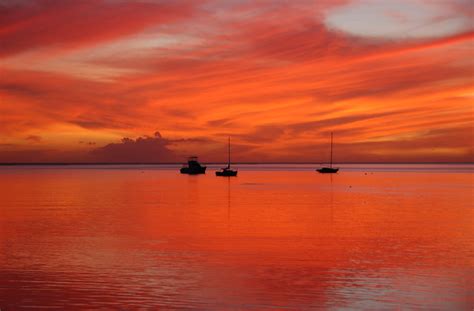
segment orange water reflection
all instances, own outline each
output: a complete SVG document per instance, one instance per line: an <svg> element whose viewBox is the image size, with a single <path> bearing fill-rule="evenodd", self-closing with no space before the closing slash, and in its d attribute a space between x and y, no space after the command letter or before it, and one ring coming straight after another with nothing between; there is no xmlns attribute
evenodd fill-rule
<svg viewBox="0 0 474 311"><path fill-rule="evenodd" d="M213 176L182 176L171 170L146 169L110 169L97 167L88 169L7 169L0 172L0 235L0 307L18 309L31 307L90 308L98 307L125 308L189 307L210 309L331 308L387 309L412 308L469 309L472 304L473 182L471 173L401 172L377 172L351 171L325 177L312 171L241 171L238 178L217 178Z"/></svg>

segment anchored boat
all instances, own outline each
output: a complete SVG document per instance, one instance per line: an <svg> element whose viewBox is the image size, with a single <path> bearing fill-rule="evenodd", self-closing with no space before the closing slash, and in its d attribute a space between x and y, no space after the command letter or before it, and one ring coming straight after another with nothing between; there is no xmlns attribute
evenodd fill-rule
<svg viewBox="0 0 474 311"><path fill-rule="evenodd" d="M198 161L198 157L196 156L192 156L188 158L187 166L185 165L180 169L180 173L185 174L193 175L200 174L205 174L207 166L202 166Z"/></svg>
<svg viewBox="0 0 474 311"><path fill-rule="evenodd" d="M317 171L320 173L337 173L339 170L339 168L334 168L332 167L333 157L333 134L331 131L331 135L330 160L330 166L328 167L322 167L316 170Z"/></svg>
<svg viewBox="0 0 474 311"><path fill-rule="evenodd" d="M232 170L230 166L230 138L229 136L228 143L228 162L227 167L221 169L221 171L216 171L216 176L225 176L229 177L233 176L237 176L237 170Z"/></svg>

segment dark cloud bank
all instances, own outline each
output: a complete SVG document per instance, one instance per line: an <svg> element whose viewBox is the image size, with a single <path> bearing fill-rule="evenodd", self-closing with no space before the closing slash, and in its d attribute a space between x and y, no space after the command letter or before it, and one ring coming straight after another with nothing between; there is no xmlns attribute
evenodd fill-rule
<svg viewBox="0 0 474 311"><path fill-rule="evenodd" d="M112 143L96 149L90 152L91 160L98 162L128 162L132 163L149 162L176 162L178 157L173 151L168 148L173 141L163 138L159 132L155 132L154 136L145 136L134 139L124 137L120 143Z"/></svg>

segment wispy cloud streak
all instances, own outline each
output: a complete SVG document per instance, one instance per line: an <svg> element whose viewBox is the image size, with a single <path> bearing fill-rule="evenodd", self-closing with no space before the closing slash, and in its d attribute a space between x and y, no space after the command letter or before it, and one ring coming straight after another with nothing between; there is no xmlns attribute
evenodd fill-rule
<svg viewBox="0 0 474 311"><path fill-rule="evenodd" d="M107 161L119 160L124 144L122 137L130 137L136 146L149 141L142 136L160 130L169 142L159 153L164 161L181 156L186 152L200 153L212 160L218 160L216 153L228 134L234 136L237 160L312 161L323 153L329 130L336 132L342 158L375 161L472 161L473 149L473 119L472 100L474 96L472 59L474 30L466 21L473 16L472 8L463 1L457 1L448 6L426 1L387 1L388 10L376 18L387 18L379 24L388 35L348 32L332 22L331 14L345 14L347 7L364 5L362 1L165 1L130 1L93 0L56 2L42 1L4 1L0 7L0 150L2 161L28 158L28 152L42 158L88 160L92 151L107 152ZM402 35L416 18L433 24L430 31L419 31L413 36ZM424 11L420 16L407 13L412 6ZM96 145L78 144L77 141L94 141ZM191 140L204 138L198 144Z"/></svg>

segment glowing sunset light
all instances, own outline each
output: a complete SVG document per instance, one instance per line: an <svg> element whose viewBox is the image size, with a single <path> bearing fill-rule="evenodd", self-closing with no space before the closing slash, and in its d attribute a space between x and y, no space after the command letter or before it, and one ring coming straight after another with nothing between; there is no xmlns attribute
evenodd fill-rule
<svg viewBox="0 0 474 311"><path fill-rule="evenodd" d="M227 136L232 136L233 161L310 162L326 159L329 133L335 132L337 154L336 161L373 162L472 162L474 153L472 97L474 93L473 75L474 6L470 0L436 1L381 1L365 0L305 1L150 1L141 0L23 1L6 0L0 6L0 162L175 162L190 154L199 154L203 161L224 161Z"/></svg>

